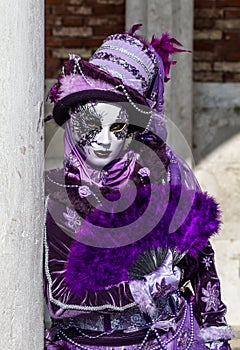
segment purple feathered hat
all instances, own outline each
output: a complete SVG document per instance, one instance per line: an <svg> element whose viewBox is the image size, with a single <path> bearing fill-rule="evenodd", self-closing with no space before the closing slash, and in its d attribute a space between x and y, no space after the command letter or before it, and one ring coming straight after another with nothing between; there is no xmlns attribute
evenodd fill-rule
<svg viewBox="0 0 240 350"><path fill-rule="evenodd" d="M58 78L58 82L51 88L49 95L50 100L55 103L53 111L53 117L59 125L63 125L69 118L69 108L76 104L88 102L90 100L97 100L113 102L129 102L130 106L136 111L141 114L143 118L149 118L150 113L149 108L163 113L163 104L164 82L169 80L169 67L177 62L169 60L169 55L179 52L186 51L176 47L182 45L167 33L163 33L160 39L153 37L150 43L134 33L142 26L136 23L127 33L121 34L114 34L107 37L103 43L88 61L82 60L78 55L70 55L62 70L62 75Z"/></svg>

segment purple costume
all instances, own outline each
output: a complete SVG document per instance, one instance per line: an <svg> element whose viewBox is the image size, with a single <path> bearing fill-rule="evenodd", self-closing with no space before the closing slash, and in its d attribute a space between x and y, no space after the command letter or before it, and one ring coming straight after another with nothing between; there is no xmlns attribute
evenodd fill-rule
<svg viewBox="0 0 240 350"><path fill-rule="evenodd" d="M156 349L173 350L230 349L227 340L231 338L231 331L225 320L226 306L221 302L220 285L214 263L214 253L208 239L218 231L220 223L218 204L210 197L201 191L192 173L183 160L176 156L166 144L166 130L163 109L163 82L167 80L170 66L169 54L184 50L174 47L181 45L165 33L160 40L153 37L150 45L133 33L139 27L135 25L129 33L110 36L87 63L76 56L71 55L58 82L51 90L50 97L55 103L53 117L60 126L65 122L65 152L64 169L47 172L46 183L47 197L46 228L44 251L45 296L52 320L52 327L46 331L46 350L109 349ZM74 141L69 122L69 108L74 105L86 103L95 100L124 105L131 122L135 127L132 132L135 145L126 150L121 158L109 163L101 170L92 168L86 161L82 146ZM192 292L187 284L191 282Z"/></svg>

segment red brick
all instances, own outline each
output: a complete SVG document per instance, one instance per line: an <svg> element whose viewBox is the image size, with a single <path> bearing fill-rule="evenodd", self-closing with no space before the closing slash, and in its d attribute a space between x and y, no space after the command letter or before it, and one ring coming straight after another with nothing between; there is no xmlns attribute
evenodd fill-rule
<svg viewBox="0 0 240 350"><path fill-rule="evenodd" d="M94 7L98 6L99 8L99 6L108 5L113 5L119 7L124 7L125 5L125 0L84 0L84 3L87 5L93 5Z"/></svg>
<svg viewBox="0 0 240 350"><path fill-rule="evenodd" d="M88 27L63 27L59 28L53 28L53 35L57 37L59 36L61 37L65 36L66 37L91 37L92 33L92 28Z"/></svg>
<svg viewBox="0 0 240 350"><path fill-rule="evenodd" d="M54 69L59 69L60 65L60 63L59 59L53 58L48 58L46 61L46 67L49 69L56 68Z"/></svg>
<svg viewBox="0 0 240 350"><path fill-rule="evenodd" d="M106 15L107 13L110 14L124 14L124 7L122 6L106 5L103 5L99 6L95 6L93 9L93 13L97 15Z"/></svg>
<svg viewBox="0 0 240 350"><path fill-rule="evenodd" d="M91 15L92 13L92 8L88 6L67 6L67 10L69 14L70 13L74 15Z"/></svg>
<svg viewBox="0 0 240 350"><path fill-rule="evenodd" d="M62 24L62 18L58 16L48 15L47 17L46 15L45 21L45 25L48 26L61 26Z"/></svg>
<svg viewBox="0 0 240 350"><path fill-rule="evenodd" d="M219 82L223 81L223 74L220 72L194 72L193 75L193 79L194 81L211 82Z"/></svg>
<svg viewBox="0 0 240 350"><path fill-rule="evenodd" d="M227 72L235 73L236 72L240 73L240 62L229 62L223 61L225 62L214 62L214 71Z"/></svg>
<svg viewBox="0 0 240 350"><path fill-rule="evenodd" d="M91 7L81 6L57 6L53 8L53 13L56 15L61 15L66 16L67 14L76 15L88 15L92 13L92 11Z"/></svg>
<svg viewBox="0 0 240 350"><path fill-rule="evenodd" d="M45 74L46 78L53 78L59 75L60 72L63 64L60 59L54 59L53 58L45 60Z"/></svg>
<svg viewBox="0 0 240 350"><path fill-rule="evenodd" d="M62 5L60 6L55 6L53 7L53 11L52 11L54 15L66 15L67 11L66 10L66 6Z"/></svg>
<svg viewBox="0 0 240 350"><path fill-rule="evenodd" d="M197 29L209 28L213 28L214 24L214 20L212 19L195 19L194 23L194 27Z"/></svg>
<svg viewBox="0 0 240 350"><path fill-rule="evenodd" d="M194 62L193 66L193 70L196 72L202 71L206 72L207 71L211 71L212 69L211 63L209 62Z"/></svg>
<svg viewBox="0 0 240 350"><path fill-rule="evenodd" d="M207 40L195 40L194 43L194 50L199 51L211 51L213 48L213 41Z"/></svg>
<svg viewBox="0 0 240 350"><path fill-rule="evenodd" d="M96 6L96 0L84 0L85 4L87 5L91 5L92 7L92 5Z"/></svg>
<svg viewBox="0 0 240 350"><path fill-rule="evenodd" d="M227 7L238 7L240 6L239 4L239 0L218 0L213 2L217 3L215 5L215 6L220 8Z"/></svg>
<svg viewBox="0 0 240 350"><path fill-rule="evenodd" d="M225 10L224 13L224 17L227 19L239 19L240 17L240 8L237 8L238 9ZM239 6L240 7L240 3Z"/></svg>
<svg viewBox="0 0 240 350"><path fill-rule="evenodd" d="M207 61L211 62L214 61L215 57L215 53L211 51L194 51L194 56L193 54L194 61Z"/></svg>
<svg viewBox="0 0 240 350"><path fill-rule="evenodd" d="M51 37L47 37L45 40L45 44L47 48L57 47L61 47L62 45L62 40Z"/></svg>
<svg viewBox="0 0 240 350"><path fill-rule="evenodd" d="M45 16L52 14L52 6L47 6L46 4L45 9Z"/></svg>
<svg viewBox="0 0 240 350"><path fill-rule="evenodd" d="M216 20L215 25L216 28L224 30L225 29L240 29L240 19L233 19L225 20L227 19L222 20L223 19L219 20Z"/></svg>
<svg viewBox="0 0 240 350"><path fill-rule="evenodd" d="M224 39L228 41L232 41L237 45L239 44L240 40L240 31L238 32L234 32L226 31L228 32L224 32Z"/></svg>
<svg viewBox="0 0 240 350"><path fill-rule="evenodd" d="M194 17L197 18L204 18L202 19L211 18L211 19L218 18L222 18L224 17L224 13L223 9L207 8L195 8L194 11Z"/></svg>
<svg viewBox="0 0 240 350"><path fill-rule="evenodd" d="M45 57L47 58L51 58L52 56L52 49L47 47L46 46L45 53Z"/></svg>
<svg viewBox="0 0 240 350"><path fill-rule="evenodd" d="M226 52L227 48L226 50L226 45L223 44L223 41L221 44L217 44L214 46L215 60L216 61L224 61Z"/></svg>
<svg viewBox="0 0 240 350"><path fill-rule="evenodd" d="M78 17L64 17L63 20L63 26L82 26L84 22L83 19L84 18Z"/></svg>
<svg viewBox="0 0 240 350"><path fill-rule="evenodd" d="M111 27L103 26L101 27L94 27L93 30L93 34L99 36L101 36L105 37L114 33L118 33L119 31L119 33L123 32L123 28L121 27L116 27L115 25L114 29L111 25Z"/></svg>
<svg viewBox="0 0 240 350"><path fill-rule="evenodd" d="M214 46L216 51L217 49L219 52L232 51L236 50L238 47L238 43L234 42L236 41L226 40L221 40L223 41L216 42Z"/></svg>
<svg viewBox="0 0 240 350"><path fill-rule="evenodd" d="M91 17L86 18L86 25L95 27L96 26L104 26L108 25L109 26L122 25L122 28L124 28L124 21L122 16L114 16L109 17L105 16L99 17L95 17L91 16Z"/></svg>
<svg viewBox="0 0 240 350"><path fill-rule="evenodd" d="M221 40L222 38L222 32L221 30L209 29L206 29L202 30L195 30L194 33L194 39L197 40Z"/></svg>
<svg viewBox="0 0 240 350"><path fill-rule="evenodd" d="M63 3L73 5L78 5L78 6L83 4L84 2L84 0L65 0L65 2Z"/></svg>
<svg viewBox="0 0 240 350"><path fill-rule="evenodd" d="M52 36L52 29L50 28L45 28L45 36L48 37Z"/></svg>
<svg viewBox="0 0 240 350"><path fill-rule="evenodd" d="M214 9L215 5L215 1L213 0L195 0L194 3L194 7L197 8L209 8L213 7Z"/></svg>
<svg viewBox="0 0 240 350"><path fill-rule="evenodd" d="M62 5L63 4L63 0L46 0L46 4L49 5Z"/></svg>
<svg viewBox="0 0 240 350"><path fill-rule="evenodd" d="M229 52L228 50L225 54L225 59L226 61L239 62L240 60L240 54L238 50L234 51L230 52L232 51Z"/></svg>
<svg viewBox="0 0 240 350"><path fill-rule="evenodd" d="M55 59L56 58L67 60L70 53L75 53L79 54L82 58L86 59L90 57L91 55L91 51L90 49L80 48L79 49L73 48L58 48L60 49L55 49L52 51L52 55Z"/></svg>
<svg viewBox="0 0 240 350"><path fill-rule="evenodd" d="M83 47L90 48L101 46L102 40L98 38L89 37L91 38L76 38L78 39L68 38L63 40L63 47L70 48L72 47L73 48Z"/></svg>
<svg viewBox="0 0 240 350"><path fill-rule="evenodd" d="M223 81L226 82L230 82L239 83L240 81L240 74L238 73L224 73L223 76Z"/></svg>
<svg viewBox="0 0 240 350"><path fill-rule="evenodd" d="M85 42L83 38L75 38L77 39L70 38L66 38L68 39L64 39L62 43L62 46L66 48L79 48L84 46L84 42Z"/></svg>
<svg viewBox="0 0 240 350"><path fill-rule="evenodd" d="M122 5L124 4L124 0L97 0L97 3L100 4L109 4L118 5Z"/></svg>

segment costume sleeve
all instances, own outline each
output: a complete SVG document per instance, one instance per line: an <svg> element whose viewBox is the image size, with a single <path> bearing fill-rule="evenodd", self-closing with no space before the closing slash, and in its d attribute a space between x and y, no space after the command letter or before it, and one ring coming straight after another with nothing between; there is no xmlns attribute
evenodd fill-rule
<svg viewBox="0 0 240 350"><path fill-rule="evenodd" d="M214 251L210 243L200 252L196 265L196 268L190 279L195 295L195 313L201 327L200 335L205 341L207 343L212 344L208 346L214 346L212 342L219 341L223 341L223 349L229 349L224 341L231 339L232 335L231 329L227 324L225 319L226 307L221 298L220 282L216 270L214 256Z"/></svg>
<svg viewBox="0 0 240 350"><path fill-rule="evenodd" d="M54 219L54 215L58 215L54 213L55 206L51 209L47 211L46 220L46 232L44 242L44 271L45 297L51 317L55 319L61 319L67 317L74 317L84 313L88 313L93 311L98 312L102 312L121 311L122 309L129 308L135 304L130 291L128 284L123 282L116 286L109 287L104 290L92 292L86 292L82 295L77 295L72 292L65 280L66 270L68 261L68 257L73 239L72 237L65 232L61 223L59 214L58 217L58 225Z"/></svg>

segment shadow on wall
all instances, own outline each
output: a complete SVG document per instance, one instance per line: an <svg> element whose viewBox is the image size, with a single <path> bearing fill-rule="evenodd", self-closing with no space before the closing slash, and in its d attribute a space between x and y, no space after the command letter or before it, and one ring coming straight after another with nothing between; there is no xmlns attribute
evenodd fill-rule
<svg viewBox="0 0 240 350"><path fill-rule="evenodd" d="M216 149L227 141L231 139L240 132L240 84L234 83L223 84L221 83L195 83L194 86L193 123L193 152L196 165ZM227 156L231 157L229 151L225 156L224 162L228 161Z"/></svg>

